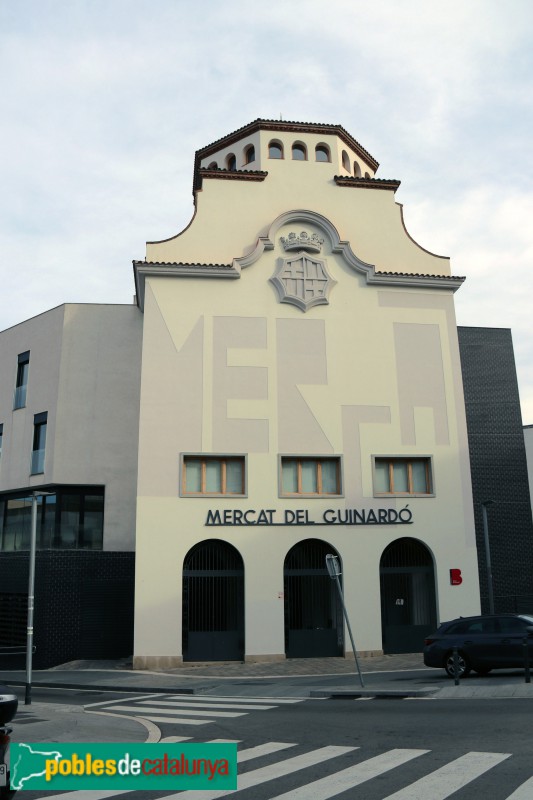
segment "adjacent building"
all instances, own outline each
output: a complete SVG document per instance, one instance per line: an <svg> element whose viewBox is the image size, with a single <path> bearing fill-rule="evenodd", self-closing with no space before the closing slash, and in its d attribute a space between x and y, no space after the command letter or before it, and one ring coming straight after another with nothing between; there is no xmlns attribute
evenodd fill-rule
<svg viewBox="0 0 533 800"><path fill-rule="evenodd" d="M2 430L0 468L0 664L19 666L25 646L32 494L38 492L35 627L37 668L85 657L109 657L131 653L133 614L133 594L140 368L142 317L135 306L65 304L0 333L0 421Z"/></svg>

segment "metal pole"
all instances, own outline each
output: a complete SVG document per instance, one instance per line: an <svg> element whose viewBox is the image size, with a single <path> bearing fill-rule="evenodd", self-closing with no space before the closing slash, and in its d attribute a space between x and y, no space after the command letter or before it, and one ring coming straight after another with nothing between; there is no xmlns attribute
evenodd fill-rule
<svg viewBox="0 0 533 800"><path fill-rule="evenodd" d="M488 523L486 503L482 503L483 521L484 541L486 561L487 578L488 586L489 612L490 614L494 614L494 606L493 583L489 537ZM491 505L494 501L489 501Z"/></svg>
<svg viewBox="0 0 533 800"><path fill-rule="evenodd" d="M523 640L524 665L525 669L525 683L531 683L531 676L529 655L528 638L526 635Z"/></svg>
<svg viewBox="0 0 533 800"><path fill-rule="evenodd" d="M335 575L336 582L342 607L348 630L352 646L355 660L359 676L360 684L364 689L364 683L359 663L355 644L349 620L343 599L343 595L340 583L339 576Z"/></svg>
<svg viewBox="0 0 533 800"><path fill-rule="evenodd" d="M33 643L34 594L35 576L36 543L37 521L37 494L32 494L32 501L31 524L31 532L29 564L28 599L27 622L26 659L26 674L25 705L31 704L32 663Z"/></svg>

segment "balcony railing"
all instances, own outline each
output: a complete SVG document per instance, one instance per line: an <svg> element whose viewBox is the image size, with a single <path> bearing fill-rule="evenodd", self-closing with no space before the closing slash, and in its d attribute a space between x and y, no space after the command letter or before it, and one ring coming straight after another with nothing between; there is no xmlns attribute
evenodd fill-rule
<svg viewBox="0 0 533 800"><path fill-rule="evenodd" d="M15 388L14 397L14 401L13 408L17 409L25 407L26 403L27 385L28 384L24 384Z"/></svg>
<svg viewBox="0 0 533 800"><path fill-rule="evenodd" d="M31 474L36 474L44 472L45 450L44 449L40 450L36 450L32 451L31 458Z"/></svg>

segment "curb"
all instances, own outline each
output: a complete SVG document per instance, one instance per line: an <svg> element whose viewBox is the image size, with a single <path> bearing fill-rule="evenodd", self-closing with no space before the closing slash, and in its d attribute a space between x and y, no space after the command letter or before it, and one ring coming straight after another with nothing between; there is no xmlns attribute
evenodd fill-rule
<svg viewBox="0 0 533 800"><path fill-rule="evenodd" d="M310 691L310 697L335 699L340 698L352 699L363 698L383 698L392 699L421 698L432 697L440 691L436 688L406 690L402 689L367 689L363 688L359 689L345 689L339 688L328 690L314 690Z"/></svg>
<svg viewBox="0 0 533 800"><path fill-rule="evenodd" d="M43 681L32 682L32 689L40 688L57 689L73 689L86 691L90 690L99 691L107 691L125 693L173 693L191 695L195 693L194 688L172 687L120 686L100 684L68 683ZM26 686L26 682L18 680L9 680L8 686Z"/></svg>

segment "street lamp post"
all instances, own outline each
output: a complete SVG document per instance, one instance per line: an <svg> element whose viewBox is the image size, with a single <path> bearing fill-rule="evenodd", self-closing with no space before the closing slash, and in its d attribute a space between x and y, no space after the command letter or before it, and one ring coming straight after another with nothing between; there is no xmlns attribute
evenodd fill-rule
<svg viewBox="0 0 533 800"><path fill-rule="evenodd" d="M493 582L489 536L487 507L495 504L495 501L491 500L486 501L481 503L482 508L483 520L484 544L485 550L488 591L489 609L489 613L494 615L494 603Z"/></svg>

